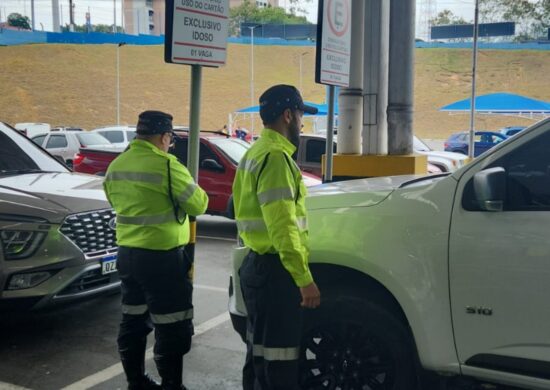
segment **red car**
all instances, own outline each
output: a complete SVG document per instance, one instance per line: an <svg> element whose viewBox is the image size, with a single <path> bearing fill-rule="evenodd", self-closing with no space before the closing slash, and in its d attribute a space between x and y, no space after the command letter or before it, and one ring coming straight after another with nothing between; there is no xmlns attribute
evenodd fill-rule
<svg viewBox="0 0 550 390"><path fill-rule="evenodd" d="M199 184L207 193L209 197L209 205L206 213L233 217L233 212L231 199L232 193L232 186L238 163L251 145L247 142L231 137L219 132L200 132L199 166ZM120 152L112 152L98 151L82 148L73 161L74 171L95 174L104 174L109 164ZM188 139L188 131L175 131L176 135L174 147L170 152L176 156L184 165L187 161ZM307 186L312 186L322 183L317 177L304 173L304 179Z"/></svg>

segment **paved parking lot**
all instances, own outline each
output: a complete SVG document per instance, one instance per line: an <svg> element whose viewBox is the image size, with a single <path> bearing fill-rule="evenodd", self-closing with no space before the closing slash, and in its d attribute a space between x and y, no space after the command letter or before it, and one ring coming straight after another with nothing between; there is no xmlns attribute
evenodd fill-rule
<svg viewBox="0 0 550 390"><path fill-rule="evenodd" d="M126 383L119 361L116 346L117 329L120 318L120 296L116 294L74 304L48 312L11 316L0 319L0 331L2 335L0 345L0 390L23 388L41 390L74 389L125 389ZM227 289L230 270L230 251L236 236L235 224L227 219L214 217L204 217L199 220L199 237L196 252L196 274L194 300L196 334L192 350L186 357L184 365L184 380L189 389L240 389L240 370L244 357L244 346L232 328L227 311ZM151 350L149 350L147 364L150 372L156 374ZM148 346L153 346L151 338Z"/></svg>
<svg viewBox="0 0 550 390"><path fill-rule="evenodd" d="M126 383L116 348L116 338L120 314L120 295L114 294L45 312L20 315L11 315L0 319L0 390L80 390L85 389L104 390L125 389ZM184 364L184 383L192 390L232 390L241 389L240 372L244 357L244 345L232 328L227 311L227 289L230 270L230 252L236 237L235 223L226 219L206 216L199 219L199 236L196 250L195 311L195 335L192 350L186 357ZM147 369L156 376L150 347L147 356ZM474 390L471 386L446 390ZM152 347L152 336L148 346ZM495 387L482 387L487 390Z"/></svg>

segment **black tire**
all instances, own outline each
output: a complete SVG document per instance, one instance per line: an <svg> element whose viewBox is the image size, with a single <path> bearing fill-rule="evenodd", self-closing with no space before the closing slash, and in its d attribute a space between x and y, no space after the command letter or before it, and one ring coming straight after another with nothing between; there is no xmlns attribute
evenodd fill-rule
<svg viewBox="0 0 550 390"><path fill-rule="evenodd" d="M322 303L318 309L307 311L302 344L300 368L301 388L311 390L412 390L416 388L415 356L411 337L407 327L381 306L357 297L332 294L321 289Z"/></svg>

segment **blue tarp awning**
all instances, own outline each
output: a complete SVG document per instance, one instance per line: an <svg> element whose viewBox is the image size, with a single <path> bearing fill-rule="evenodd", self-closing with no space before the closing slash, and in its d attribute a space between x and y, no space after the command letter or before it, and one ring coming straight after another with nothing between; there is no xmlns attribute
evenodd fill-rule
<svg viewBox="0 0 550 390"><path fill-rule="evenodd" d="M495 93L477 96L475 100L475 108L477 113L486 113L514 115L529 114L531 115L536 114L550 115L550 103L543 101L534 99L519 95L507 93ZM469 112L471 109L471 97L442 107L439 111L450 112Z"/></svg>

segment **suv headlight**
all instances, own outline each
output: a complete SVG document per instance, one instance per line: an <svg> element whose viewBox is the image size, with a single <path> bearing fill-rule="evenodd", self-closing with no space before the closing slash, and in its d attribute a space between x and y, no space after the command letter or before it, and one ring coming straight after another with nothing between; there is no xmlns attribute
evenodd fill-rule
<svg viewBox="0 0 550 390"><path fill-rule="evenodd" d="M5 260L15 260L28 258L34 254L42 242L47 233L42 232L19 230L0 230L0 242L2 246Z"/></svg>

